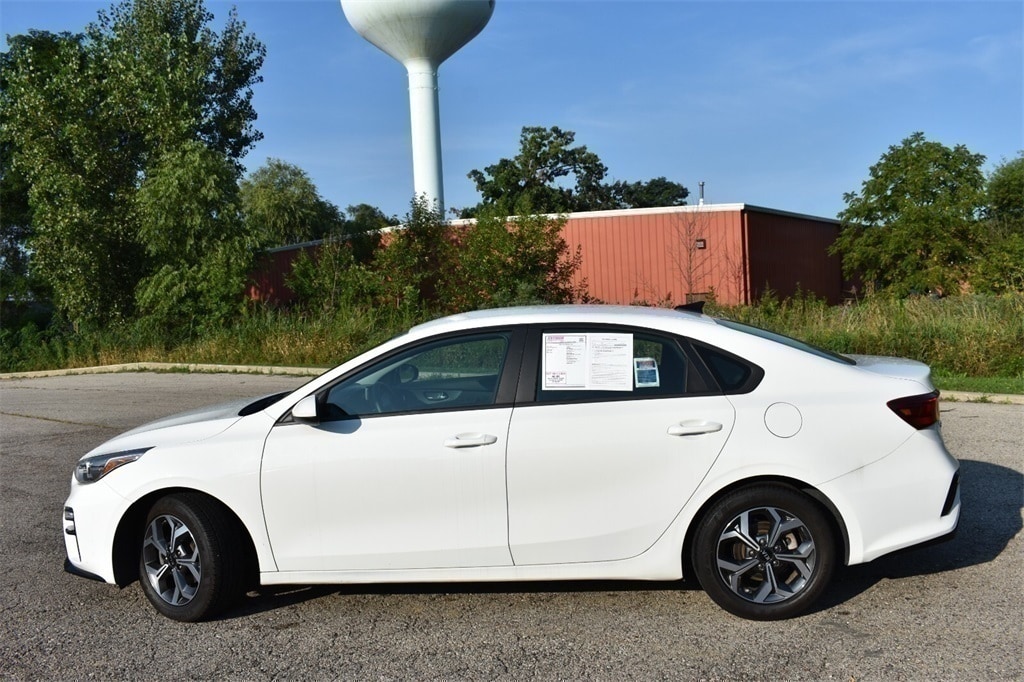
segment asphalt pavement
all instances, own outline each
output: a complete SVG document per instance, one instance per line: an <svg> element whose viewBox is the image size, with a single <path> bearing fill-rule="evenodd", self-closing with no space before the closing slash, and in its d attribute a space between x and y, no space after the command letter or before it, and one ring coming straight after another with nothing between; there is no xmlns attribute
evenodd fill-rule
<svg viewBox="0 0 1024 682"><path fill-rule="evenodd" d="M176 373L119 373L9 379L0 381L0 650L0 677L7 679L146 679L167 677L199 679L437 679L966 680L1024 679L1024 533L1024 405L952 402L942 404L944 438L961 463L963 515L956 539L841 570L820 606L808 615L785 622L761 623L740 620L719 609L698 588L678 583L591 583L282 587L250 594L240 607L213 622L180 625L156 614L136 585L121 589L64 574L60 515L75 461L88 450L117 433L154 418L208 404L292 388L308 380L303 376Z"/></svg>

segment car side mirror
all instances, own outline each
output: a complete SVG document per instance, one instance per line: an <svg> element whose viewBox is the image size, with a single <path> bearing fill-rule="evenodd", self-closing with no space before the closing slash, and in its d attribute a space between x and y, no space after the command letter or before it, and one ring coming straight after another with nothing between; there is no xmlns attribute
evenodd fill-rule
<svg viewBox="0 0 1024 682"><path fill-rule="evenodd" d="M318 414L316 396L315 395L309 395L300 400L291 410L291 414L294 419L301 422L314 423L318 422Z"/></svg>

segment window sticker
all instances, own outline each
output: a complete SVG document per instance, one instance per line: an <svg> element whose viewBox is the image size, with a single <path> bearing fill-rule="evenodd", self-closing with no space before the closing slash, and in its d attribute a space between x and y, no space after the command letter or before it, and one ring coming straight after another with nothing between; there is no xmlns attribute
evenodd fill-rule
<svg viewBox="0 0 1024 682"><path fill-rule="evenodd" d="M656 387L660 387L660 380L658 367L655 359L647 357L633 359L634 366L635 384L637 388Z"/></svg>
<svg viewBox="0 0 1024 682"><path fill-rule="evenodd" d="M544 334L543 339L544 353L543 390L581 389L586 387L587 334L570 335L552 334Z"/></svg>
<svg viewBox="0 0 1024 682"><path fill-rule="evenodd" d="M543 334L543 347L542 390L594 390L629 391L633 390L632 334L598 333L580 334Z"/></svg>

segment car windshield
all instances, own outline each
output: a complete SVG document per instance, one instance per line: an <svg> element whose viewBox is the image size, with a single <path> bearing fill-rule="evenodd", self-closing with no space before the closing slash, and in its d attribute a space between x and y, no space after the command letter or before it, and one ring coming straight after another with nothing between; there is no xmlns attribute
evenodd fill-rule
<svg viewBox="0 0 1024 682"><path fill-rule="evenodd" d="M823 349L808 343L780 334L749 325L715 317L715 322L728 328L782 344L788 347L803 351L828 360L850 365L855 365L856 361L843 355Z"/></svg>

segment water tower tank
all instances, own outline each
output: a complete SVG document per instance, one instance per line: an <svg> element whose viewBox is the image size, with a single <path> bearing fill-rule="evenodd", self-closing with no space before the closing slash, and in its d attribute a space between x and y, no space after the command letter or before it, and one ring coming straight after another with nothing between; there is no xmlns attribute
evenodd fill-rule
<svg viewBox="0 0 1024 682"><path fill-rule="evenodd" d="M413 155L414 190L417 197L423 195L443 213L444 208L437 80L437 71L440 64L466 44L484 28L493 13L494 0L340 0L347 20L360 35L403 64L408 71Z"/></svg>

